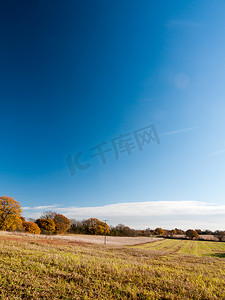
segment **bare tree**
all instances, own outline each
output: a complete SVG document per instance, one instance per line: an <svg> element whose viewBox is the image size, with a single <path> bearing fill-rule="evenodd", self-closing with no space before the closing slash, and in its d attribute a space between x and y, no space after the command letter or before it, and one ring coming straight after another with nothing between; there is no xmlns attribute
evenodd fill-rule
<svg viewBox="0 0 225 300"><path fill-rule="evenodd" d="M56 212L50 211L47 211L43 212L40 218L43 219L54 219L57 214Z"/></svg>
<svg viewBox="0 0 225 300"><path fill-rule="evenodd" d="M33 218L32 218L28 218L28 222L33 222L33 223L37 220Z"/></svg>
<svg viewBox="0 0 225 300"><path fill-rule="evenodd" d="M220 231L218 230L214 232L214 234L219 240L221 243L225 238L225 231Z"/></svg>

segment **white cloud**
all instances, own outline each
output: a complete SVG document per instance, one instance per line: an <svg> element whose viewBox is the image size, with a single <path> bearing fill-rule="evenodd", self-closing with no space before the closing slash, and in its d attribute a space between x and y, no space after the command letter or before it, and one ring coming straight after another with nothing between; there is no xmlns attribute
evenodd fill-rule
<svg viewBox="0 0 225 300"><path fill-rule="evenodd" d="M58 206L54 205L50 205L48 206L37 206L33 208L36 210L41 210L45 209L46 211L46 209L55 208Z"/></svg>
<svg viewBox="0 0 225 300"><path fill-rule="evenodd" d="M83 219L93 217L101 219L108 219L109 224L115 225L119 223L125 224L134 228L145 228L149 227L154 228L160 226L160 227L169 228L179 227L185 229L190 227L194 228L198 227L204 229L209 228L214 230L217 229L223 229L225 216L225 205L219 205L211 203L192 201L159 201L155 202L146 202L124 203L113 204L101 206L89 207L77 207L73 206L65 207L58 207L54 206L54 211L65 214L68 218ZM42 208L38 214L37 210L37 206L24 214L28 217L38 218L43 210Z"/></svg>
<svg viewBox="0 0 225 300"><path fill-rule="evenodd" d="M23 210L45 210L55 208L58 206L56 205L49 205L47 206L43 206L29 207L23 207Z"/></svg>
<svg viewBox="0 0 225 300"><path fill-rule="evenodd" d="M194 126L196 127L190 127L176 130L172 131L166 132L163 134L164 136L173 135L181 133L195 130L199 128L200 127Z"/></svg>

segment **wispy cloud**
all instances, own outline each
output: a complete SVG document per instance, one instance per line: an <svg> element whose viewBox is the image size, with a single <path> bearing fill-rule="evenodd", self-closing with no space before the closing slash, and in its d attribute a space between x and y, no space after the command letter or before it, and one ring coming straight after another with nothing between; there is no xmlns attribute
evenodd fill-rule
<svg viewBox="0 0 225 300"><path fill-rule="evenodd" d="M73 206L67 207L55 207L54 211L65 214L68 218L83 219L93 217L101 219L108 219L110 224L115 225L119 223L123 223L135 228L144 228L158 226L166 228L180 227L184 229L188 227L196 227L217 229L222 229L224 224L225 212L225 205L218 205L214 203L210 203L194 201L157 201L153 202L121 203L101 206L89 207L77 207ZM30 211L26 211L26 216L35 218L39 217L40 213L38 213L36 208L30 208Z"/></svg>
<svg viewBox="0 0 225 300"><path fill-rule="evenodd" d="M199 128L200 127L194 126L196 127L190 127L176 130L172 131L166 132L162 135L166 136L173 135L182 133L195 130Z"/></svg>
<svg viewBox="0 0 225 300"><path fill-rule="evenodd" d="M43 210L52 209L57 207L57 205L49 205L47 206L43 206L29 207L23 207L23 210Z"/></svg>

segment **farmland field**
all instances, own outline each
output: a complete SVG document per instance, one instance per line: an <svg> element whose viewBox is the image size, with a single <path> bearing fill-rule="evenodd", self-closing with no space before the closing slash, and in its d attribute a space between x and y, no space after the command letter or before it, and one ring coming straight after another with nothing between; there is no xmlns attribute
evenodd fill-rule
<svg viewBox="0 0 225 300"><path fill-rule="evenodd" d="M104 236L100 235L88 235L80 234L58 235L51 235L47 236L43 235L38 235L36 236L31 234L18 232L19 233L12 233L8 232L0 231L0 235L5 235L9 236L11 235L16 236L31 237L35 238L44 239L43 238L51 240L62 240L78 242L82 242L96 244L103 244L104 242ZM111 236L107 236L107 245L120 246L141 244L156 241L161 240L164 238L148 237L140 237L142 236L134 237L123 237Z"/></svg>
<svg viewBox="0 0 225 300"><path fill-rule="evenodd" d="M225 299L225 259L214 257L198 257L172 252L168 242L182 243L186 241L159 241L140 246L119 246L101 245L61 239L51 239L37 236L34 238L30 236L10 235L0 235L0 299L111 299ZM216 247L215 254L220 250ZM168 249L163 249L162 244ZM213 242L208 242L213 246Z"/></svg>
<svg viewBox="0 0 225 300"><path fill-rule="evenodd" d="M188 240L181 240L166 239L158 241L157 241L153 243L149 243L141 245L135 246L134 247L136 248L152 250L165 251L175 253L187 254L191 255L202 256L209 256L225 258L225 243L223 242L210 242L206 241Z"/></svg>

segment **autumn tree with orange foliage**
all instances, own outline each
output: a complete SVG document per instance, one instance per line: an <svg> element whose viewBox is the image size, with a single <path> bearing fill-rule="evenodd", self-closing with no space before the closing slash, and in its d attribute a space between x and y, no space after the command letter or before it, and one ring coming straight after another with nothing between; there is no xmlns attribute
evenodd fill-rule
<svg viewBox="0 0 225 300"><path fill-rule="evenodd" d="M25 222L27 221L23 222L23 227L25 231L25 232L35 234L40 234L41 232L41 231L39 227L36 223L32 222Z"/></svg>
<svg viewBox="0 0 225 300"><path fill-rule="evenodd" d="M54 220L50 219L37 219L35 222L38 226L40 229L42 234L50 234L54 233L55 229L55 224Z"/></svg>
<svg viewBox="0 0 225 300"><path fill-rule="evenodd" d="M193 239L198 237L198 233L194 230L190 229L186 231L186 237L190 239Z"/></svg>
<svg viewBox="0 0 225 300"><path fill-rule="evenodd" d="M61 214L56 214L53 219L55 223L55 233L57 234L61 234L66 232L70 227L71 223L69 219L63 215Z"/></svg>
<svg viewBox="0 0 225 300"><path fill-rule="evenodd" d="M158 235L162 235L166 232L161 228L156 228L155 230L155 234Z"/></svg>
<svg viewBox="0 0 225 300"><path fill-rule="evenodd" d="M21 216L20 218L22 222L22 223L27 221L25 219L25 218Z"/></svg>
<svg viewBox="0 0 225 300"><path fill-rule="evenodd" d="M106 234L110 234L109 226L103 222L99 220L96 218L91 218L85 221L85 226L87 227L88 233L96 235L103 235L105 232L106 229Z"/></svg>
<svg viewBox="0 0 225 300"><path fill-rule="evenodd" d="M22 227L22 220L20 219L22 211L20 205L20 203L15 200L11 197L5 196L1 196L0 199L0 230L8 230L13 231L17 229L21 229Z"/></svg>

